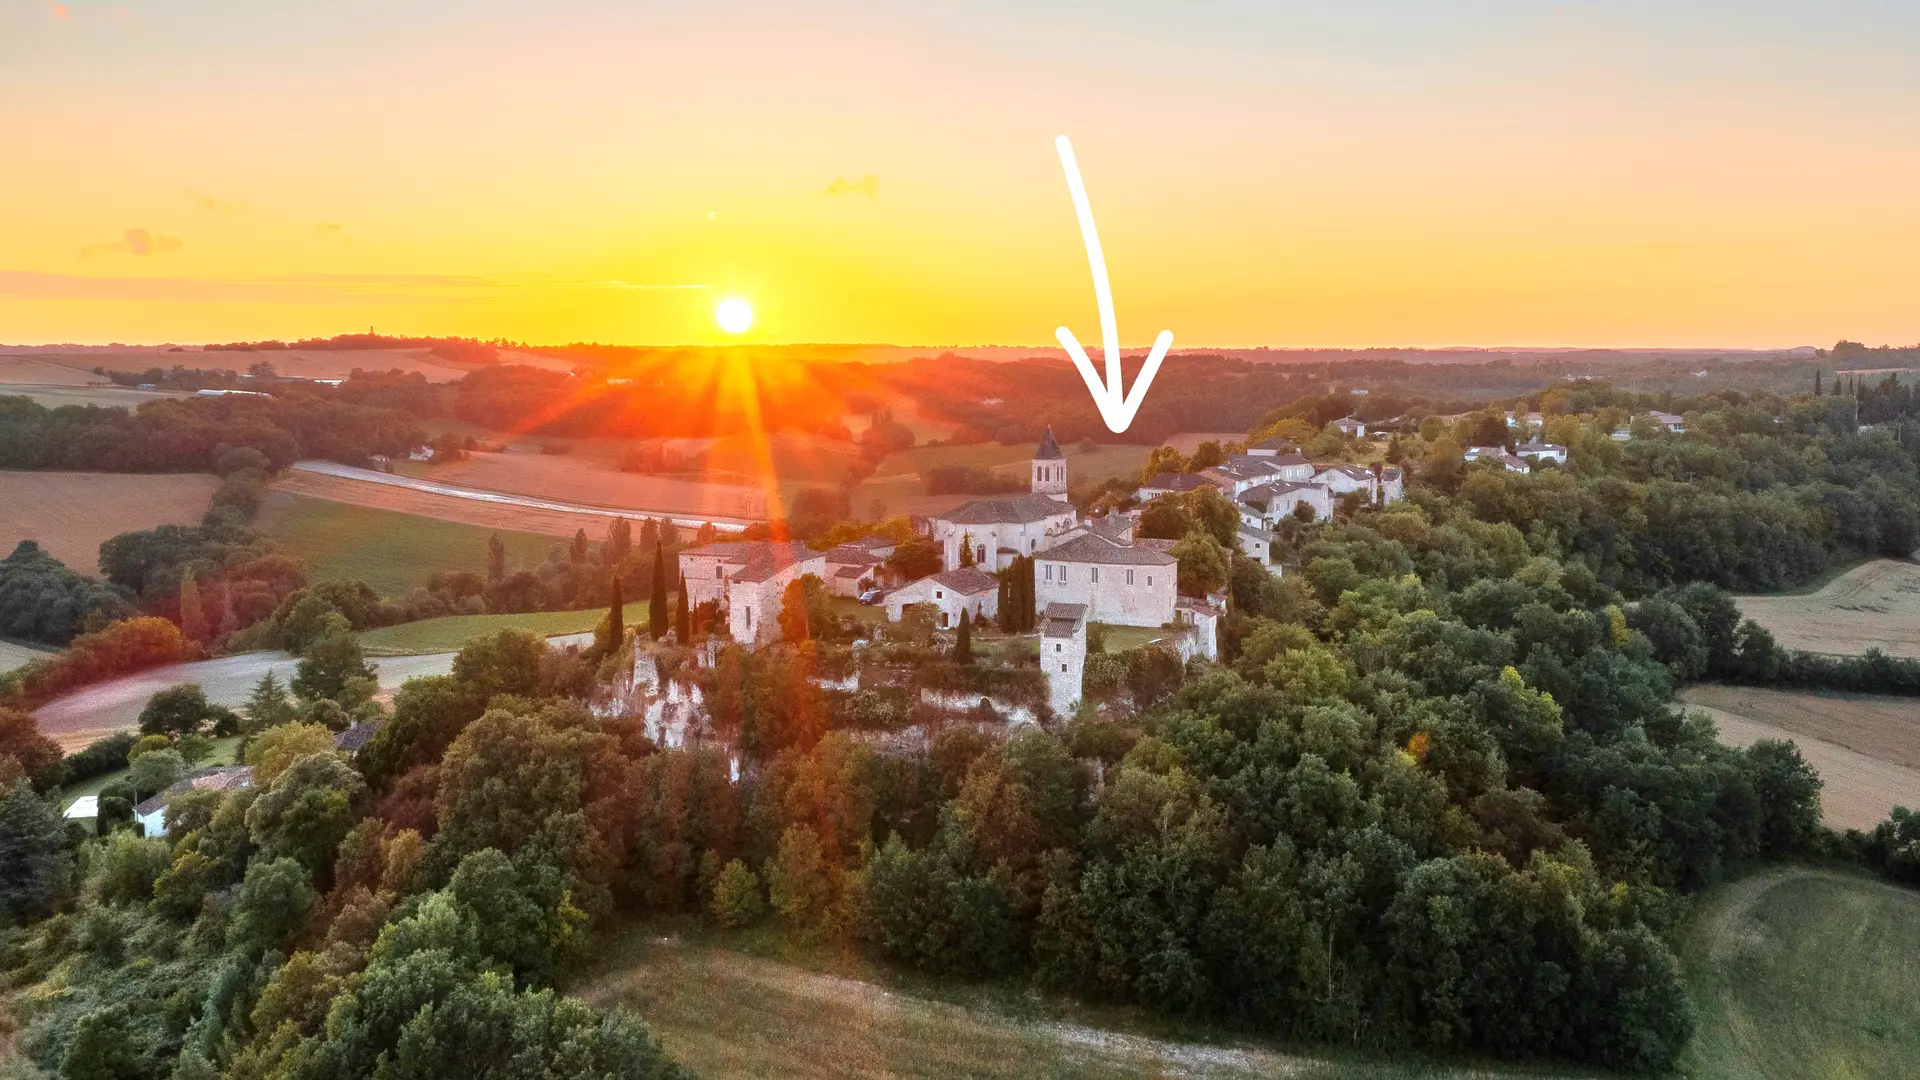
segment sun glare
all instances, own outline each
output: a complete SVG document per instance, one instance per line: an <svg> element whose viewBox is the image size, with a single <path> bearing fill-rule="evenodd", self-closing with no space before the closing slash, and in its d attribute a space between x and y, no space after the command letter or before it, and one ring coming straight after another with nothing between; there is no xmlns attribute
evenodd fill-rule
<svg viewBox="0 0 1920 1080"><path fill-rule="evenodd" d="M748 302L739 298L723 299L716 309L716 320L720 328L728 333L737 334L745 332L753 323L753 310Z"/></svg>

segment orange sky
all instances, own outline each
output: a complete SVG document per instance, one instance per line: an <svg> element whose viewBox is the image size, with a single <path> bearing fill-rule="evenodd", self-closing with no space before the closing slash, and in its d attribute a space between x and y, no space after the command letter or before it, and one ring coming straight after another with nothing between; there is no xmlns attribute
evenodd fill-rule
<svg viewBox="0 0 1920 1080"><path fill-rule="evenodd" d="M1051 138L1072 135L1101 228L1127 345L1171 327L1177 345L1565 344L1753 347L1920 341L1920 16L1894 4L1606 4L1065 4L890 5L418 3L0 3L0 342L207 341L364 331L647 343L721 341L712 310L724 295L746 296L759 313L750 341L1047 344L1062 321L1087 340L1097 328L1087 270Z"/></svg>

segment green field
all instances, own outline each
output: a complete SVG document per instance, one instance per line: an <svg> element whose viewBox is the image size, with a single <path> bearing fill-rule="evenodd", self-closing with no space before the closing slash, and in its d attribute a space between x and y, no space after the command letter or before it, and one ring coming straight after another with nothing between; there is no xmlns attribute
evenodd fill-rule
<svg viewBox="0 0 1920 1080"><path fill-rule="evenodd" d="M364 508L270 491L257 520L257 527L313 568L315 580L358 578L385 596L398 597L417 585L424 585L431 574L445 570L485 571L489 539L494 530L388 511ZM543 562L556 538L527 533L502 532L510 567Z"/></svg>
<svg viewBox="0 0 1920 1080"><path fill-rule="evenodd" d="M34 660L50 655L55 651L44 646L26 644L0 640L0 675L4 675Z"/></svg>
<svg viewBox="0 0 1920 1080"><path fill-rule="evenodd" d="M936 466L964 465L990 469L1014 467L1031 460L1033 446L1025 444L1010 446L991 442L972 444L920 446L890 455L878 464L874 479L881 480L904 474L916 475ZM1150 448L1143 445L1127 444L1096 445L1084 451L1078 443L1065 446L1070 480L1075 484L1106 479L1115 476L1137 476L1145 464Z"/></svg>
<svg viewBox="0 0 1920 1080"><path fill-rule="evenodd" d="M1869 879L1807 869L1783 868L1756 875L1709 894L1684 943L1683 954L1696 1011L1697 1033L1681 1063L1682 1073L1702 1080L1863 1080L1920 1076L1920 893Z"/></svg>
<svg viewBox="0 0 1920 1080"><path fill-rule="evenodd" d="M1178 1027L1133 1010L1084 1008L1015 986L942 983L891 974L853 958L812 956L778 959L780 946L759 931L742 938L716 939L694 928L684 938L656 925L640 923L603 951L600 969L569 990L594 1002L624 1004L639 1013L671 1054L707 1080L774 1076L806 1080L1010 1078L1201 1077L1231 1080L1283 1076L1308 1080L1454 1080L1586 1074L1313 1056L1227 1037L1218 1032Z"/></svg>
<svg viewBox="0 0 1920 1080"><path fill-rule="evenodd" d="M594 631L605 612L603 608L572 611L449 616L390 626L364 632L359 636L363 651L373 656L402 656L457 651L472 639L507 629L524 629L545 637ZM638 601L625 604L622 615L626 625L644 627L648 616L648 601ZM669 594L669 612L674 598Z"/></svg>
<svg viewBox="0 0 1920 1080"><path fill-rule="evenodd" d="M126 776L128 769L122 769L73 784L61 788L60 803L63 810L79 798L88 795L97 795L107 785ZM232 736L215 739L213 750L209 757L198 764L194 768L236 764L241 736Z"/></svg>
<svg viewBox="0 0 1920 1080"><path fill-rule="evenodd" d="M1167 636L1168 631L1159 627L1140 627L1100 624L1105 634L1105 653L1117 653L1143 646Z"/></svg>

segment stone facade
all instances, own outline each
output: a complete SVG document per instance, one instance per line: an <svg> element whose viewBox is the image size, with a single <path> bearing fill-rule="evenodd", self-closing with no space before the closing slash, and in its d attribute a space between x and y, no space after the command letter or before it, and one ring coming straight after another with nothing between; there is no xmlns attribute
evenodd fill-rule
<svg viewBox="0 0 1920 1080"><path fill-rule="evenodd" d="M1040 663L1048 683L1050 706L1056 717L1069 716L1082 698L1086 644L1087 612L1083 605L1053 602L1045 604L1039 614L1041 637Z"/></svg>
<svg viewBox="0 0 1920 1080"><path fill-rule="evenodd" d="M1058 603L1082 606L1088 620L1110 624L1149 627L1160 626L1173 621L1177 589L1177 560L1170 554L1168 542L1111 537L1092 531L1042 553L1035 561L1035 602L1043 607Z"/></svg>
<svg viewBox="0 0 1920 1080"><path fill-rule="evenodd" d="M897 622L909 604L926 604L935 610L935 626L942 628L956 628L962 611L970 612L974 623L998 618L998 579L976 568L958 568L926 577L895 590L886 597L885 605L889 620Z"/></svg>
<svg viewBox="0 0 1920 1080"><path fill-rule="evenodd" d="M1030 493L973 500L929 520L928 535L942 546L944 567L960 568L963 545L973 553L974 564L987 571L1003 569L1018 555L1032 556L1050 547L1076 524L1076 510L1066 501L1067 475L1065 457L1055 442L1049 426L1030 463Z"/></svg>
<svg viewBox="0 0 1920 1080"><path fill-rule="evenodd" d="M799 544L758 541L712 543L680 552L680 568L691 606L713 601L725 610L730 634L737 641L749 644L771 641L779 635L777 619L786 586L807 573L827 581L826 556Z"/></svg>

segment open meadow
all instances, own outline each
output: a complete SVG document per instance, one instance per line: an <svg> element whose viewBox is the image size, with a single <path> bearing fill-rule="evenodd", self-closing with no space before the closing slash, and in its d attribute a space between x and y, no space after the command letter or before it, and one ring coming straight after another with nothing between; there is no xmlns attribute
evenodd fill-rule
<svg viewBox="0 0 1920 1080"><path fill-rule="evenodd" d="M0 542L8 552L21 540L30 539L77 571L95 574L100 544L118 534L165 524L196 524L208 508L218 480L205 474L165 474L147 475L70 472L0 471Z"/></svg>
<svg viewBox="0 0 1920 1080"><path fill-rule="evenodd" d="M1740 747L1762 739L1792 740L1823 780L1821 804L1823 819L1830 827L1869 830L1897 806L1920 807L1920 702L1913 699L1780 691L1712 685L1688 686L1680 697L1687 706L1705 711L1713 720L1724 743Z"/></svg>
<svg viewBox="0 0 1920 1080"><path fill-rule="evenodd" d="M1838 655L1858 655L1875 646L1890 656L1920 660L1920 564L1880 558L1860 565L1807 595L1738 597L1737 602L1743 615L1768 629L1782 647Z"/></svg>
<svg viewBox="0 0 1920 1080"><path fill-rule="evenodd" d="M1866 878L1784 866L1718 888L1703 898L1680 949L1694 1004L1696 1034L1680 1062L1679 1073L1698 1080L1905 1080L1915 1075L1920 1058L1920 906L1920 893Z"/></svg>
<svg viewBox="0 0 1920 1080"><path fill-rule="evenodd" d="M0 641L0 675L4 675L34 660L50 654L50 650L6 641Z"/></svg>
<svg viewBox="0 0 1920 1080"><path fill-rule="evenodd" d="M409 475L449 485L528 496L595 507L632 510L636 515L655 514L764 520L768 511L765 490L729 480L724 482L621 472L603 460L560 454L509 452L471 454L464 460L410 469Z"/></svg>
<svg viewBox="0 0 1920 1080"><path fill-rule="evenodd" d="M604 951L605 960L571 991L597 1004L624 1004L642 1015L670 1054L708 1080L775 1076L797 1080L943 1080L1144 1078L1229 1080L1286 1077L1302 1080L1456 1080L1592 1074L1309 1056L1202 1032L1176 1030L1127 1009L1093 1012L1017 988L898 981L865 966L825 971L674 936L640 924Z"/></svg>
<svg viewBox="0 0 1920 1080"><path fill-rule="evenodd" d="M509 566L540 563L560 536L572 536L572 529L550 535L480 526L302 496L275 489L265 497L255 526L312 567L314 580L359 578L387 597L398 596L425 582L436 571L467 570L485 573L490 537L498 531L506 545ZM590 522L582 520L572 528L586 527L595 540L605 535L606 519ZM288 479L311 474L288 473Z"/></svg>
<svg viewBox="0 0 1920 1080"><path fill-rule="evenodd" d="M359 639L364 653L369 656L404 656L457 651L476 638L511 629L524 630L549 638L593 633L606 612L604 608L565 611L447 616L379 628L361 633ZM644 627L648 616L648 601L628 602L623 608L624 625Z"/></svg>

